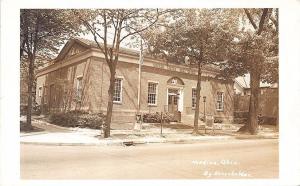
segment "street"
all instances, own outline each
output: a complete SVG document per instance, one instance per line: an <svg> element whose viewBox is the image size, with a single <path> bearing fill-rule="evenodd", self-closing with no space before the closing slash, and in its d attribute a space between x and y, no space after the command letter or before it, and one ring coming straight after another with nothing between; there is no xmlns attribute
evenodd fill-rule
<svg viewBox="0 0 300 186"><path fill-rule="evenodd" d="M278 139L265 139L263 140L237 140L213 141L202 142L190 144L155 144L132 146L59 146L36 145L21 144L21 179L199 179L226 178L230 179L235 178L239 179L260 178L278 178L279 172L279 160Z"/></svg>

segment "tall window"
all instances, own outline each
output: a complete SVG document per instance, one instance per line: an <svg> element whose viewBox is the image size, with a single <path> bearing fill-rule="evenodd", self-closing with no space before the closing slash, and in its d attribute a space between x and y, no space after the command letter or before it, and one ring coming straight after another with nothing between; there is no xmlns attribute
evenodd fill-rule
<svg viewBox="0 0 300 186"><path fill-rule="evenodd" d="M120 78L116 78L115 81L115 86L113 98L113 101L117 103L121 103L122 101L122 79Z"/></svg>
<svg viewBox="0 0 300 186"><path fill-rule="evenodd" d="M217 92L217 101L216 110L219 111L223 111L224 107L224 93L222 92Z"/></svg>
<svg viewBox="0 0 300 186"><path fill-rule="evenodd" d="M194 87L192 90L192 108L195 108L196 106L196 90Z"/></svg>
<svg viewBox="0 0 300 186"><path fill-rule="evenodd" d="M148 85L148 104L151 105L156 105L157 103L157 85L158 85L157 83L149 82Z"/></svg>
<svg viewBox="0 0 300 186"><path fill-rule="evenodd" d="M42 87L39 87L38 92L38 96L41 97L42 97Z"/></svg>
<svg viewBox="0 0 300 186"><path fill-rule="evenodd" d="M82 82L82 77L78 77L77 80L76 91L76 95L77 101L80 101L82 97L82 87L83 89Z"/></svg>
<svg viewBox="0 0 300 186"><path fill-rule="evenodd" d="M48 95L47 88L45 85L44 90L44 94L43 92L44 95L43 96L44 104L47 104L48 102L48 97L47 93Z"/></svg>

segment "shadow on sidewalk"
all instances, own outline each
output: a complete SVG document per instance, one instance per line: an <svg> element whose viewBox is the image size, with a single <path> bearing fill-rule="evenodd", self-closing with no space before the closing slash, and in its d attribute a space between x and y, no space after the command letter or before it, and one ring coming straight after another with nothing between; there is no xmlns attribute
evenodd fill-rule
<svg viewBox="0 0 300 186"><path fill-rule="evenodd" d="M193 126L188 125L179 123L174 124L168 123L164 123L163 126L164 128L175 129L193 129ZM154 126L156 127L160 127L161 124L159 123L152 123L154 124L149 124Z"/></svg>
<svg viewBox="0 0 300 186"><path fill-rule="evenodd" d="M45 131L45 129L34 126L31 127L33 128L29 128L26 124L26 122L22 121L20 121L20 132L24 133L39 132Z"/></svg>

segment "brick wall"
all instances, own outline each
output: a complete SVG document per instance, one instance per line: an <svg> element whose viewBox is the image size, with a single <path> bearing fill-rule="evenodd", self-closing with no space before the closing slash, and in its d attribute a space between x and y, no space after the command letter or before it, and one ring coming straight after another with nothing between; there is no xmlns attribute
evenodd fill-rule
<svg viewBox="0 0 300 186"><path fill-rule="evenodd" d="M278 89L272 88L264 88L263 90L262 88L258 99L259 103L258 113L259 113L263 116L273 117L277 117L278 111ZM248 112L249 108L249 105L250 95L235 95L234 98L234 111L239 112Z"/></svg>
<svg viewBox="0 0 300 186"><path fill-rule="evenodd" d="M44 111L48 111L52 112L72 110L76 109L81 110L86 110L90 112L106 112L110 72L106 63L102 58L96 57L90 57L84 60L76 61L70 65L40 76L37 79L37 89L43 86L43 92L41 97L37 97L37 102L43 106ZM179 88L182 92L183 106L182 115L194 115L194 110L192 107L192 88L196 88L197 78L196 74L189 74L177 71L172 71L165 69L160 69L153 66L147 66L142 66L141 89L141 111L145 113L148 112L160 112L166 110L168 94L168 88ZM134 121L135 115L138 105L137 101L138 93L138 63L132 63L122 62L123 58L120 58L121 62L118 63L116 74L116 78L122 78L122 102L114 104L113 111L113 121ZM228 120L233 119L233 82L227 82L215 79L211 77L203 77L202 82L201 97L206 96L206 114L214 115L217 118L222 118ZM158 82L157 106L149 106L147 102L148 98L148 82ZM224 92L224 111L216 111L216 98L217 92ZM80 101L76 100L76 79L82 76L83 88L82 98ZM183 81L184 85L172 85L167 81L174 77L178 77ZM204 113L204 105L202 97L200 103L200 112ZM129 58L133 61L138 59Z"/></svg>

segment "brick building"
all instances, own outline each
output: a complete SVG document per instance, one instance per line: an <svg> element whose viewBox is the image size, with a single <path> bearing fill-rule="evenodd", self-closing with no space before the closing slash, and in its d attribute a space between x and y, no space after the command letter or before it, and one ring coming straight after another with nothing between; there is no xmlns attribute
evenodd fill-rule
<svg viewBox="0 0 300 186"><path fill-rule="evenodd" d="M64 47L52 64L38 71L37 76L37 82L36 99L37 103L41 105L43 112L60 112L70 110L86 110L90 112L106 112L109 82L110 73L103 54L95 45L92 41L80 39L71 39ZM145 55L141 69L141 79L140 110L142 113L155 112L180 112L182 121L187 122L193 122L194 110L196 99L197 69L185 64L171 64L159 59ZM138 110L138 94L139 52L127 49L121 49L116 74L115 90L114 94L113 121L129 122L133 121ZM226 81L215 78L219 73L218 69L211 67L205 67L203 70L200 111L200 117L205 113L220 119L229 120L233 120L233 97L234 93L233 86L233 81ZM202 98L206 96L206 102L204 103Z"/></svg>

